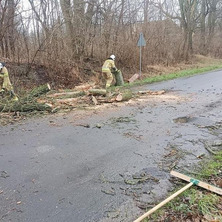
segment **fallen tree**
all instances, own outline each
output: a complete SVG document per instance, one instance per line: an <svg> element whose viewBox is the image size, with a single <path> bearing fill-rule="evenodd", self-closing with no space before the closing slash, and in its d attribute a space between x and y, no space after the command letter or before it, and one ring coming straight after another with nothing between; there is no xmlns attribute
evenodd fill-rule
<svg viewBox="0 0 222 222"><path fill-rule="evenodd" d="M24 112L41 111L49 111L49 112L53 109L47 104L42 104L35 102L30 103L26 103L14 102L9 102L5 104L0 103L0 112Z"/></svg>
<svg viewBox="0 0 222 222"><path fill-rule="evenodd" d="M52 108L49 104L45 103L38 103L37 100L38 97L46 93L51 89L49 84L44 84L46 85L43 85L33 89L31 92L24 96L19 99L19 101L14 101L9 97L5 97L1 99L0 100L0 112L23 112L42 111L46 111L50 112L52 109Z"/></svg>

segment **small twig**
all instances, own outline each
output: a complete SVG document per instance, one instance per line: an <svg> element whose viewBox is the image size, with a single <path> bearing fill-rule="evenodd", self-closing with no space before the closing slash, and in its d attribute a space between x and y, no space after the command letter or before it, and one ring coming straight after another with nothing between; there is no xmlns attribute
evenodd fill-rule
<svg viewBox="0 0 222 222"><path fill-rule="evenodd" d="M216 155L218 154L211 149L210 148L205 142L204 146L206 150L210 153L214 155Z"/></svg>
<svg viewBox="0 0 222 222"><path fill-rule="evenodd" d="M133 153L142 157L143 157L143 155L135 152L133 152Z"/></svg>
<svg viewBox="0 0 222 222"><path fill-rule="evenodd" d="M207 143L206 143L202 140L198 140L203 143L206 150L210 153L214 155L217 155L217 153L212 150Z"/></svg>

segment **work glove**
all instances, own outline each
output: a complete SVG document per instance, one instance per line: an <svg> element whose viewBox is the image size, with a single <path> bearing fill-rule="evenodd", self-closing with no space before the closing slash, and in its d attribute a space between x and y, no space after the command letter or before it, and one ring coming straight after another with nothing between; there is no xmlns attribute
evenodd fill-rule
<svg viewBox="0 0 222 222"><path fill-rule="evenodd" d="M0 90L0 95L3 96L5 92L5 90L3 89Z"/></svg>
<svg viewBox="0 0 222 222"><path fill-rule="evenodd" d="M116 66L115 68L114 66L112 69L111 67L111 72L116 72L117 70Z"/></svg>

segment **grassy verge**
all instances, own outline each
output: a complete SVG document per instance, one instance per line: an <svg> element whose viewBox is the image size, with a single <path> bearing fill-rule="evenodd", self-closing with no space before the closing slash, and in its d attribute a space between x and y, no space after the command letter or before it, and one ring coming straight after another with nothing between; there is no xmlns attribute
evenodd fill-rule
<svg viewBox="0 0 222 222"><path fill-rule="evenodd" d="M143 222L154 221L169 221L173 222L180 221L212 221L218 222L222 221L222 197L206 190L193 186L178 197L172 201L168 203L165 207L153 214L151 218L143 220ZM194 177L197 179L204 181L208 181L212 184L216 184L217 186L221 186L222 180L222 150L210 160L202 162L199 167L201 169ZM184 182L183 186L186 184ZM178 190L181 186L177 188Z"/></svg>
<svg viewBox="0 0 222 222"><path fill-rule="evenodd" d="M139 80L129 84L128 83L124 84L124 87L128 87L140 85L144 85L145 84L157 82L169 80L177 78L184 77L192 76L198 74L204 73L210 71L220 69L222 68L222 64L215 64L217 65L212 65L205 67L191 69L183 70L178 72L167 74L160 75L146 78L142 80Z"/></svg>

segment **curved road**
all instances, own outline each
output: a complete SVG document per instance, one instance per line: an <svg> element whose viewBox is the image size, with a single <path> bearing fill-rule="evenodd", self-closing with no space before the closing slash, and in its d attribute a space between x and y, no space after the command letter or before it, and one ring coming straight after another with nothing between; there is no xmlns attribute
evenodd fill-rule
<svg viewBox="0 0 222 222"><path fill-rule="evenodd" d="M134 90L166 90L166 94L155 96L145 96L120 106L112 105L106 108L90 111L65 114L27 120L23 123L0 128L0 221L26 222L53 222L132 221L143 212L142 209L150 206L153 202L166 196L173 186L169 180L169 172L171 168L185 169L200 161L196 156L208 153L204 148L203 141L213 141L221 139L218 132L213 133L208 130L206 126L218 126L216 130L220 130L222 101L222 70L209 73L140 87Z"/></svg>

